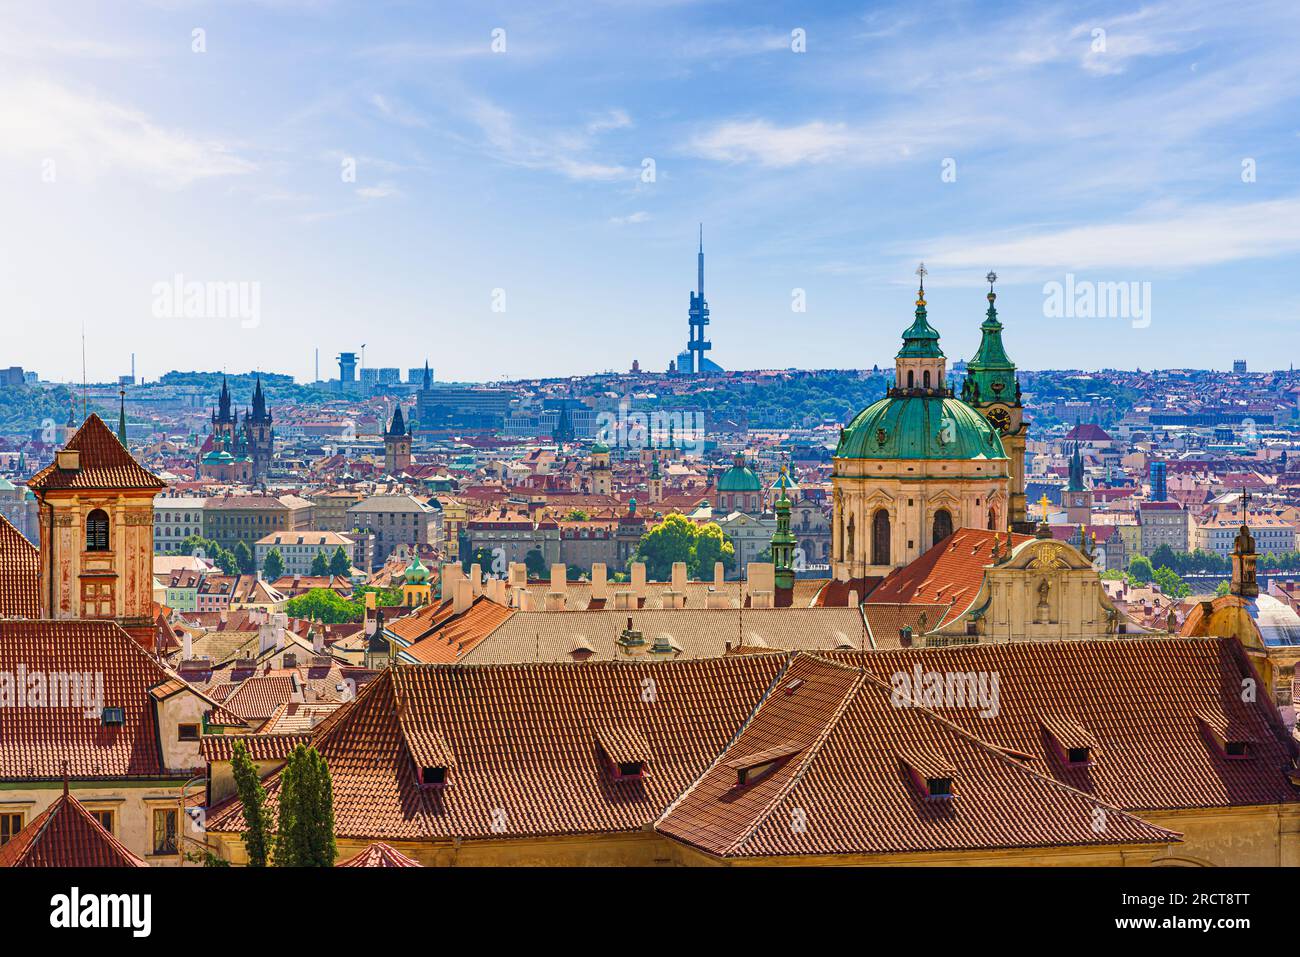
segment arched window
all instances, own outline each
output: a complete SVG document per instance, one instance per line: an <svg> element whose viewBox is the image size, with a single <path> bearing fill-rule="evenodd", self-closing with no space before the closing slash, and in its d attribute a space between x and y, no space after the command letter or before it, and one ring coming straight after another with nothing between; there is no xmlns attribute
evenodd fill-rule
<svg viewBox="0 0 1300 957"><path fill-rule="evenodd" d="M923 376L923 383L925 388L928 389L931 387L931 370L925 370Z"/></svg>
<svg viewBox="0 0 1300 957"><path fill-rule="evenodd" d="M109 521L107 513L101 509L95 509L87 516L85 526L85 551L109 551Z"/></svg>
<svg viewBox="0 0 1300 957"><path fill-rule="evenodd" d="M850 561L855 561L857 558L854 547L855 527L855 521L852 515L848 518L847 531L847 549L844 558Z"/></svg>
<svg viewBox="0 0 1300 957"><path fill-rule="evenodd" d="M907 374L907 385L909 389L914 387L914 372L910 369Z"/></svg>
<svg viewBox="0 0 1300 957"><path fill-rule="evenodd" d="M933 523L933 544L937 544L952 534L953 528L951 513L945 509L940 509L935 512Z"/></svg>
<svg viewBox="0 0 1300 957"><path fill-rule="evenodd" d="M990 506L988 510L988 530L997 530L998 526L997 521L997 512L995 507Z"/></svg>
<svg viewBox="0 0 1300 957"><path fill-rule="evenodd" d="M881 508L874 515L872 525L872 565L890 565L890 539L891 533L889 512Z"/></svg>

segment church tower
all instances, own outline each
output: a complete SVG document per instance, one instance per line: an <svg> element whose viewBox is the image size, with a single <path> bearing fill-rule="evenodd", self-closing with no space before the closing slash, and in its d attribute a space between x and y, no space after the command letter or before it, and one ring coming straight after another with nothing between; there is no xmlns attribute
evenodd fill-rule
<svg viewBox="0 0 1300 957"><path fill-rule="evenodd" d="M264 479L270 467L273 450L273 440L272 417L268 409L259 376L256 382L251 411L246 415L244 425L251 463L251 474L253 482L259 482Z"/></svg>
<svg viewBox="0 0 1300 957"><path fill-rule="evenodd" d="M652 464L650 473L648 477L648 498L650 504L656 504L662 501L663 495L662 478L660 470L659 457L656 451L652 459Z"/></svg>
<svg viewBox="0 0 1300 957"><path fill-rule="evenodd" d="M1025 490L1025 452L1028 424L1025 420L1015 365L1006 354L1001 337L1003 327L998 318L995 306L996 295L992 288L997 279L995 272L989 272L986 278L990 285L986 317L981 326L982 337L979 348L968 364L968 373L963 385L962 399L982 413L998 431L1009 459L1011 483L1008 502L1007 527L1014 532L1030 534L1034 531L1033 523L1028 520Z"/></svg>
<svg viewBox="0 0 1300 957"><path fill-rule="evenodd" d="M155 632L153 602L153 498L166 484L139 465L99 416L91 414L52 462L27 482L38 502L40 519L40 600L43 619L114 619L143 646L152 652Z"/></svg>
<svg viewBox="0 0 1300 957"><path fill-rule="evenodd" d="M406 426L400 403L396 409L389 427L384 435L385 461L385 473L394 476L405 470L409 469L412 463L410 429Z"/></svg>
<svg viewBox="0 0 1300 957"><path fill-rule="evenodd" d="M610 449L602 443L598 442L591 447L590 454L590 462L588 469L591 479L591 494L605 496L612 495L612 473Z"/></svg>
<svg viewBox="0 0 1300 957"><path fill-rule="evenodd" d="M1069 476L1063 503L1066 509L1068 524L1084 526L1091 524L1091 511L1093 503L1093 494L1086 486L1083 463L1078 444L1075 441L1069 465Z"/></svg>
<svg viewBox="0 0 1300 957"><path fill-rule="evenodd" d="M779 495L775 503L776 529L771 539L771 553L775 577L775 585L778 590L788 590L793 588L795 579L794 554L796 540L790 526L791 503L787 493L788 485L787 470L783 465L778 481Z"/></svg>

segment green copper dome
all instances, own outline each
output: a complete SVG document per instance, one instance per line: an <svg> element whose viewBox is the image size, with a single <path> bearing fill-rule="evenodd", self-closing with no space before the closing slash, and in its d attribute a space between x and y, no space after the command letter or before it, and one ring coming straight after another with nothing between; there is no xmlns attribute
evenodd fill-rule
<svg viewBox="0 0 1300 957"><path fill-rule="evenodd" d="M762 490L762 485L760 479L751 469L746 466L743 455L737 455L733 467L727 470L720 478L718 482L718 491L731 493L738 492L758 492Z"/></svg>
<svg viewBox="0 0 1300 957"><path fill-rule="evenodd" d="M404 571L403 576L404 583L409 585L422 584L427 584L429 580L430 574L428 569L421 561L417 554Z"/></svg>
<svg viewBox="0 0 1300 957"><path fill-rule="evenodd" d="M843 432L835 454L836 458L946 460L1003 459L1007 457L998 433L979 412L960 400L938 396L890 396L876 402L858 414Z"/></svg>
<svg viewBox="0 0 1300 957"><path fill-rule="evenodd" d="M607 454L610 452L610 448L603 443L598 441L590 447L590 454Z"/></svg>

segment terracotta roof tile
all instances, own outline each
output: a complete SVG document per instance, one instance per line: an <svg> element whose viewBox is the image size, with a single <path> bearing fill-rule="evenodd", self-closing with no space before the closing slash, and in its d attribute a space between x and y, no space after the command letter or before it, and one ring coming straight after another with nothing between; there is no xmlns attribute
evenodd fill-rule
<svg viewBox="0 0 1300 957"><path fill-rule="evenodd" d="M59 469L56 461L40 471L28 481L28 487L37 493L66 489L163 489L167 484L139 465L109 428L96 414L92 413L67 443L66 449L80 451L80 468L74 472Z"/></svg>
<svg viewBox="0 0 1300 957"><path fill-rule="evenodd" d="M147 863L135 855L109 832L73 797L65 792L24 828L0 850L0 867L148 867Z"/></svg>
<svg viewBox="0 0 1300 957"><path fill-rule="evenodd" d="M359 854L345 861L337 863L335 867L423 867L419 862L402 854L384 842L376 842L371 844Z"/></svg>
<svg viewBox="0 0 1300 957"><path fill-rule="evenodd" d="M66 760L71 778L100 779L166 776L151 689L174 678L113 621L38 621L0 621L0 673L44 676L49 693L44 707L27 700L0 710L0 780L61 780ZM122 708L122 724L105 724L100 713L97 685L75 702L72 694L58 696L67 703L53 707L55 677L89 676L93 684L102 676L102 706ZM60 688L72 686L59 681Z"/></svg>
<svg viewBox="0 0 1300 957"><path fill-rule="evenodd" d="M4 516L0 515L0 618L40 618L39 583L39 553L37 547L27 540Z"/></svg>

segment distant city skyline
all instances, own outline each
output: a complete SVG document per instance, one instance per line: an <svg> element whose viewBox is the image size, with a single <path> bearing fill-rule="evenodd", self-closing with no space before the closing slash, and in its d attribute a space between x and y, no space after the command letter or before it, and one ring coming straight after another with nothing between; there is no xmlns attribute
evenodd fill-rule
<svg viewBox="0 0 1300 957"><path fill-rule="evenodd" d="M410 368L428 358L442 381L489 381L666 368L684 347L699 222L704 221L713 360L726 369L885 367L913 310L916 262L926 261L929 314L950 360L967 359L978 344L988 270L994 269L1007 348L1022 369L1105 368L1285 368L1299 318L1300 186L1297 182L1300 11L1285 3L1090 3L1045 9L1032 4L955 3L929 14L911 4L828 4L793 12L776 3L482 3L467 11L325 0L265 0L255 3L150 2L110 9L82 1L46 6L0 1L0 170L8 186L0 244L0 366L21 365L55 381L80 382L82 324L89 381L113 381L131 368L148 380L173 370L268 369L311 381L318 348L323 378L337 376L336 354L366 348L366 367ZM198 308L186 306L189 283L201 283Z"/></svg>

